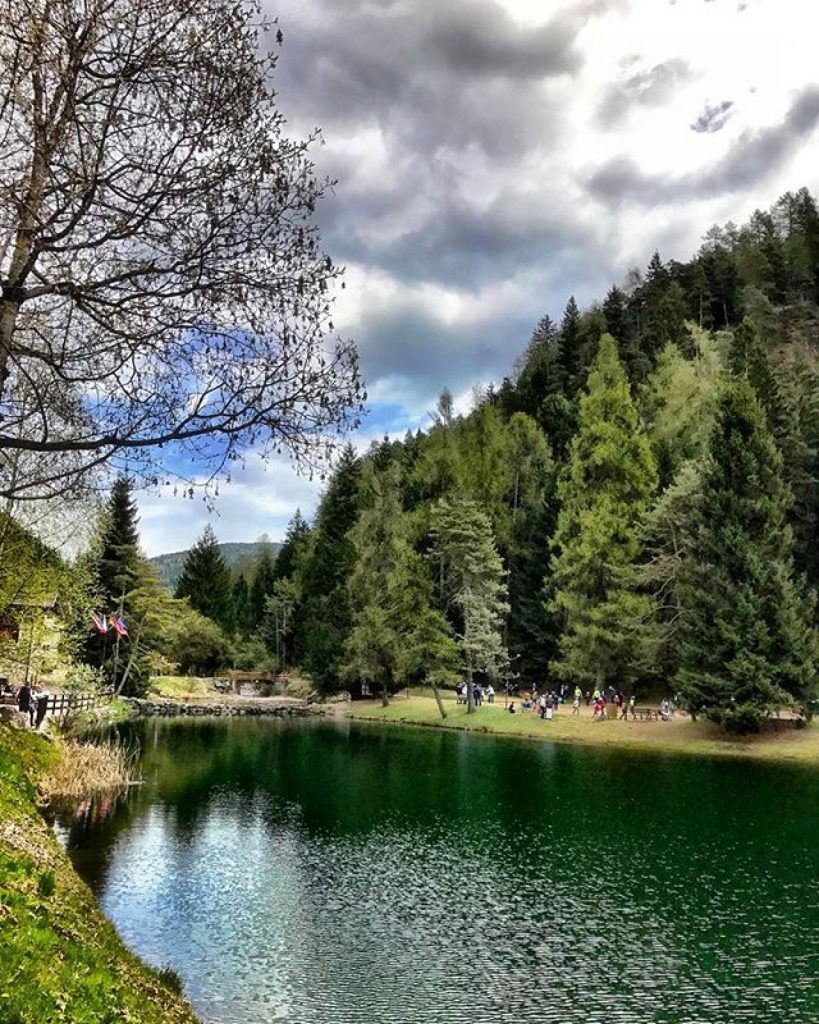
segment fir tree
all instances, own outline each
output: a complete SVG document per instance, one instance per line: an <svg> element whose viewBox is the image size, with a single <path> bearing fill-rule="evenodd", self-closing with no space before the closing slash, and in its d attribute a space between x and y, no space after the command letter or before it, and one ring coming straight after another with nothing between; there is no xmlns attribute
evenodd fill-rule
<svg viewBox="0 0 819 1024"><path fill-rule="evenodd" d="M229 635L233 632L235 623L230 572L221 553L212 527L208 524L198 540L186 555L175 593L176 598L187 597L192 608L216 623Z"/></svg>
<svg viewBox="0 0 819 1024"><path fill-rule="evenodd" d="M570 296L561 323L557 346L562 388L564 393L568 398L573 398L580 385L581 366L583 362L581 348L582 344L581 329L581 315L574 296Z"/></svg>
<svg viewBox="0 0 819 1024"><path fill-rule="evenodd" d="M656 470L649 440L643 432L612 337L604 334L589 377L588 392L581 398L579 428L572 444L568 471L559 490L562 505L555 540L554 579L556 590L553 607L566 621L560 644L561 654L552 667L564 678L603 684L632 678L646 659L646 623L651 622L653 609L650 599L638 591L631 577L640 554L639 521L656 488Z"/></svg>
<svg viewBox="0 0 819 1024"><path fill-rule="evenodd" d="M727 385L720 401L696 507L694 539L684 576L679 689L690 709L735 730L757 729L772 708L784 703L808 701L815 686L815 642L811 621L812 604L805 601L794 578L791 532L785 521L790 496L782 478L782 462L750 383L741 379Z"/></svg>

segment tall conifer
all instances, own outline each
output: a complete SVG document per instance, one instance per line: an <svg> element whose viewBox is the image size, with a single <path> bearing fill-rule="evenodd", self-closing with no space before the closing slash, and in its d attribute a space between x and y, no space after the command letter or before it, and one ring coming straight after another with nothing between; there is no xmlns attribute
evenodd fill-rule
<svg viewBox="0 0 819 1024"><path fill-rule="evenodd" d="M747 379L740 379L727 386L720 400L695 508L694 538L686 566L682 596L681 664L677 681L689 708L737 730L757 729L771 708L790 701L805 702L815 687L815 640L811 620L812 603L805 601L794 578L791 532L785 521L791 496L782 478L782 461L766 424L764 414Z"/></svg>
<svg viewBox="0 0 819 1024"><path fill-rule="evenodd" d="M233 633L235 622L230 572L221 553L212 527L208 524L198 540L186 555L175 593L176 598L187 597L192 608L214 621L228 634Z"/></svg>
<svg viewBox="0 0 819 1024"><path fill-rule="evenodd" d="M612 336L604 334L588 380L588 391L580 400L580 425L572 444L567 475L560 486L561 507L555 541L554 580L557 589L552 607L563 616L565 627L554 669L566 679L597 683L621 683L637 675L644 660L645 623L652 621L652 601L638 592L630 577L640 553L639 520L656 489L656 470L650 443L642 428Z"/></svg>

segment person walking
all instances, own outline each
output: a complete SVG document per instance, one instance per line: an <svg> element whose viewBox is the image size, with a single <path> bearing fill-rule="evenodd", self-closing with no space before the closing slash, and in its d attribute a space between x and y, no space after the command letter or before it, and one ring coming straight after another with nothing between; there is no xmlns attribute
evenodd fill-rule
<svg viewBox="0 0 819 1024"><path fill-rule="evenodd" d="M36 700L36 716L34 724L34 728L39 729L46 716L49 697L49 693L44 690L38 692Z"/></svg>
<svg viewBox="0 0 819 1024"><path fill-rule="evenodd" d="M542 694L538 700L538 704L539 712L541 720L545 719L546 713L546 704L547 698L545 694Z"/></svg>
<svg viewBox="0 0 819 1024"><path fill-rule="evenodd" d="M628 710L631 712L632 720L636 720L636 698L634 694L632 694L628 702Z"/></svg>
<svg viewBox="0 0 819 1024"><path fill-rule="evenodd" d="M573 701L572 708L572 715L579 715L580 707L580 699L579 692L576 688Z"/></svg>
<svg viewBox="0 0 819 1024"><path fill-rule="evenodd" d="M545 697L545 713L547 722L552 720L555 704L555 695L553 691Z"/></svg>
<svg viewBox="0 0 819 1024"><path fill-rule="evenodd" d="M488 704L494 704L495 691L493 686L490 682L486 688L486 698Z"/></svg>

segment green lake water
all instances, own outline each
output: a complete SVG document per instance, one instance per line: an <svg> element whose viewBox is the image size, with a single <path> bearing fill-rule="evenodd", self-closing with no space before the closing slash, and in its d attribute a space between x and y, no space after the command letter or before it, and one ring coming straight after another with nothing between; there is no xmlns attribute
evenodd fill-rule
<svg viewBox="0 0 819 1024"><path fill-rule="evenodd" d="M129 946L150 963L178 969L192 1003L206 1024L667 1024L815 1024L819 1019L819 771L703 759L649 756L472 735L327 722L238 720L143 723L133 728L142 745L144 784L105 817L98 806L61 829L76 866Z"/></svg>

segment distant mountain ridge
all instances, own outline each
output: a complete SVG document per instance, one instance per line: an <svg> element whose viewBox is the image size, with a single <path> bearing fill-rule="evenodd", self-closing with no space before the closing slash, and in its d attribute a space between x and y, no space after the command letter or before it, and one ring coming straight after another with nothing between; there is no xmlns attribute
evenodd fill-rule
<svg viewBox="0 0 819 1024"><path fill-rule="evenodd" d="M237 575L244 573L249 582L264 546L267 545L275 558L282 545L276 542L255 541L253 542L225 542L218 545L224 559L231 571ZM182 551L159 555L148 560L154 566L165 585L173 591L181 574L184 561L189 549Z"/></svg>

